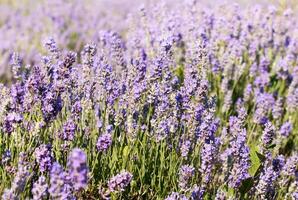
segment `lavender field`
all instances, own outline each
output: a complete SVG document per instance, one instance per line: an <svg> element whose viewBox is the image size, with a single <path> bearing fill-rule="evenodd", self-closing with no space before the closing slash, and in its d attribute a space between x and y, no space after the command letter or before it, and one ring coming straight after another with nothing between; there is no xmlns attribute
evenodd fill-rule
<svg viewBox="0 0 298 200"><path fill-rule="evenodd" d="M244 1L234 2L183 0L164 1L70 0L0 0L0 199L5 200L75 200L224 200L298 200L298 16L295 1L281 1L277 2L259 1L248 3Z"/></svg>

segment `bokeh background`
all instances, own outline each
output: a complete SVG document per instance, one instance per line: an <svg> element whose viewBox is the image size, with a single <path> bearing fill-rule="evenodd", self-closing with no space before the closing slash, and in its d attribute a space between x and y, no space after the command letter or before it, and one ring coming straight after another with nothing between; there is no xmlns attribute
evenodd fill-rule
<svg viewBox="0 0 298 200"><path fill-rule="evenodd" d="M39 61L44 49L42 45L44 40L49 37L53 37L58 44L64 49L69 49L79 52L82 48L83 44L96 40L97 34L102 30L112 30L124 35L129 25L128 20L130 13L134 13L144 6L152 6L161 1L157 0L38 0L0 0L0 81L6 83L10 82L11 73L10 62L13 52L17 52L25 63L29 65L33 65ZM288 9L297 10L298 0L239 0L235 1L229 0L224 1L220 0L198 0L198 2L205 6L214 7L224 4L238 4L243 7L249 7L259 5L265 6L274 5L277 9L282 10ZM169 7L176 6L178 10L181 2L194 0L164 0L165 5Z"/></svg>

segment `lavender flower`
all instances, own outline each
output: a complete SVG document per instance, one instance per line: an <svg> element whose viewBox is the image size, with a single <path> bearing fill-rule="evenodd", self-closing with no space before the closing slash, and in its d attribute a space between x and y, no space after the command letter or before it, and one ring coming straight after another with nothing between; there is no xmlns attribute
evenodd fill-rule
<svg viewBox="0 0 298 200"><path fill-rule="evenodd" d="M48 191L49 191L50 196L54 199L75 199L72 193L72 190L71 181L68 175L58 163L54 163L51 170L50 175L50 186Z"/></svg>
<svg viewBox="0 0 298 200"><path fill-rule="evenodd" d="M201 151L201 163L200 172L202 173L203 179L203 183L208 184L211 180L211 176L214 163L216 158L215 158L217 150L217 148L213 142L211 143L204 143L202 148Z"/></svg>
<svg viewBox="0 0 298 200"><path fill-rule="evenodd" d="M123 171L119 174L118 174L110 179L108 183L109 190L112 192L119 191L124 191L125 189L130 183L133 177L134 176L130 173L125 171Z"/></svg>
<svg viewBox="0 0 298 200"><path fill-rule="evenodd" d="M72 182L72 184L75 190L78 190L83 189L87 187L88 177L87 178L88 172L87 161L87 157L84 151L81 150L77 148L76 148L74 149L73 149L68 158L68 162L67 165L69 173L69 176Z"/></svg>
<svg viewBox="0 0 298 200"><path fill-rule="evenodd" d="M273 158L272 165L267 166L262 174L261 174L259 182L256 188L257 190L257 194L263 199L268 198L272 198L275 194L274 182L275 182L279 175L282 168L284 164L284 158L282 157L276 157L278 158L274 159Z"/></svg>
<svg viewBox="0 0 298 200"><path fill-rule="evenodd" d="M2 195L2 199L5 200L18 200L18 198L16 194L13 193L15 192L11 189L5 189Z"/></svg>
<svg viewBox="0 0 298 200"><path fill-rule="evenodd" d="M165 200L187 200L187 197L184 195L177 192L172 192L170 195L165 198Z"/></svg>
<svg viewBox="0 0 298 200"><path fill-rule="evenodd" d="M284 137L288 137L292 131L293 127L291 122L289 121L288 121L284 123L281 127L279 131L279 134Z"/></svg>
<svg viewBox="0 0 298 200"><path fill-rule="evenodd" d="M203 196L206 190L205 186L201 187L198 187L196 184L192 189L191 194L191 198L189 199L194 200L202 200L203 198Z"/></svg>
<svg viewBox="0 0 298 200"><path fill-rule="evenodd" d="M96 145L97 150L100 152L102 152L107 151L107 150L112 144L112 135L110 133L106 133L102 135L98 138Z"/></svg>
<svg viewBox="0 0 298 200"><path fill-rule="evenodd" d="M66 141L70 141L74 140L75 137L76 125L73 121L74 120L69 119L64 125L63 127L63 131L59 132L58 137L59 135L59 138Z"/></svg>
<svg viewBox="0 0 298 200"><path fill-rule="evenodd" d="M274 106L272 110L272 114L274 119L278 119L282 117L283 111L284 110L283 105L283 100L282 98L278 98L278 100L276 101Z"/></svg>
<svg viewBox="0 0 298 200"><path fill-rule="evenodd" d="M285 165L283 167L282 172L281 172L283 176L290 176L295 177L296 173L295 175L297 168L296 170L298 163L298 154L295 154L293 155L287 159Z"/></svg>
<svg viewBox="0 0 298 200"><path fill-rule="evenodd" d="M76 101L72 106L71 110L72 116L74 119L79 119L80 116L82 111L82 106L80 101Z"/></svg>
<svg viewBox="0 0 298 200"><path fill-rule="evenodd" d="M179 187L183 189L187 189L188 187L189 182L194 175L195 171L195 168L191 166L187 165L183 165L183 167L182 165L179 171Z"/></svg>
<svg viewBox="0 0 298 200"><path fill-rule="evenodd" d="M48 194L48 185L46 181L46 178L44 176L40 176L38 180L33 185L32 193L33 197L33 200L39 200L46 199Z"/></svg>
<svg viewBox="0 0 298 200"><path fill-rule="evenodd" d="M191 146L191 142L188 140L186 140L186 141L182 143L180 150L181 152L181 156L183 157L187 157L188 154L190 150Z"/></svg>
<svg viewBox="0 0 298 200"><path fill-rule="evenodd" d="M51 145L42 144L37 148L36 148L34 152L34 156L38 163L39 164L39 168L41 172L50 171L50 170L52 166L53 160L53 156L52 149Z"/></svg>
<svg viewBox="0 0 298 200"><path fill-rule="evenodd" d="M13 74L15 79L16 79L20 78L21 74L22 61L18 53L14 52L12 55L11 60L11 65Z"/></svg>
<svg viewBox="0 0 298 200"><path fill-rule="evenodd" d="M26 184L29 179L31 174L30 171L30 167L31 167L27 161L27 156L25 153L21 152L19 155L18 166L17 171L11 185L11 188L9 189L5 189L4 193L2 197L4 199L10 199L8 198L14 199L18 199L17 196L23 192L25 188Z"/></svg>
<svg viewBox="0 0 298 200"><path fill-rule="evenodd" d="M13 132L17 125L18 124L22 122L23 118L21 115L14 112L10 113L8 113L8 115L4 118L3 123L3 128L4 132L9 133L7 134L11 134Z"/></svg>
<svg viewBox="0 0 298 200"><path fill-rule="evenodd" d="M5 165L9 163L11 159L11 154L10 150L6 150L2 155L1 162L2 165Z"/></svg>
<svg viewBox="0 0 298 200"><path fill-rule="evenodd" d="M271 122L267 122L265 125L265 129L263 131L262 138L262 142L264 146L264 147L268 147L273 141L275 134L275 128Z"/></svg>
<svg viewBox="0 0 298 200"><path fill-rule="evenodd" d="M232 170L229 179L229 186L233 188L237 188L241 185L242 181L250 177L248 170L250 166L249 151L249 149L246 143L246 130L243 126L243 119L237 118L239 117L235 117L231 116L229 121L229 125L230 133L231 133L233 137L231 142L230 143L230 148L226 150L227 155L232 159L233 166L232 164Z"/></svg>
<svg viewBox="0 0 298 200"><path fill-rule="evenodd" d="M58 114L61 111L62 107L62 100L60 95L59 94L59 93L52 91L48 91L44 96L42 100L42 109L44 121L47 123L53 120Z"/></svg>

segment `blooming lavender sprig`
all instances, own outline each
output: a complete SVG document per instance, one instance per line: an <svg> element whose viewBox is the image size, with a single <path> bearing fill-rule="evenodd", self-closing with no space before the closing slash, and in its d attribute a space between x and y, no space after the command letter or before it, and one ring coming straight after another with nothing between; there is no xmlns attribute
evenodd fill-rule
<svg viewBox="0 0 298 200"><path fill-rule="evenodd" d="M182 158L183 157L187 157L187 154L188 156L190 149L191 151L191 141L189 140L187 140L183 142L180 148Z"/></svg>
<svg viewBox="0 0 298 200"><path fill-rule="evenodd" d="M18 200L18 197L17 196L12 189L4 189L4 191L2 195L2 199L5 200Z"/></svg>
<svg viewBox="0 0 298 200"><path fill-rule="evenodd" d="M77 127L75 123L72 119L69 119L63 126L63 130L58 133L59 138L66 141L70 141L74 140L75 136L76 127Z"/></svg>
<svg viewBox="0 0 298 200"><path fill-rule="evenodd" d="M111 192L120 191L124 191L125 189L130 183L133 177L134 176L130 173L126 171L122 171L122 172L113 177L108 181L108 185L109 189Z"/></svg>
<svg viewBox="0 0 298 200"><path fill-rule="evenodd" d="M44 43L45 47L48 49L51 54L52 57L56 59L58 59L60 55L60 52L57 46L57 44L54 39L55 38L49 37L51 38L47 38Z"/></svg>
<svg viewBox="0 0 298 200"><path fill-rule="evenodd" d="M231 153L233 161L233 165L230 177L229 186L235 188L237 188L241 185L242 181L250 177L248 171L250 167L250 160L249 149L247 145L246 144L246 130L242 130L242 131L238 133L236 140L232 141L231 144Z"/></svg>
<svg viewBox="0 0 298 200"><path fill-rule="evenodd" d="M256 185L257 193L262 199L271 198L274 196L276 191L275 192L274 184L278 177L284 165L284 160L283 156L276 157L278 158L273 159L271 165L268 163L263 173L261 174L260 179L257 186Z"/></svg>
<svg viewBox="0 0 298 200"><path fill-rule="evenodd" d="M183 165L179 170L179 186L180 188L185 190L186 189L189 187L189 183L192 177L193 177L195 172L195 168L193 166L187 165Z"/></svg>
<svg viewBox="0 0 298 200"><path fill-rule="evenodd" d="M75 190L78 190L86 188L88 183L88 176L87 178L88 172L87 161L87 157L84 151L80 150L82 149L74 148L76 149L73 149L68 158L68 160L67 164L69 176L71 180L73 186Z"/></svg>
<svg viewBox="0 0 298 200"><path fill-rule="evenodd" d="M50 175L50 185L49 190L48 190L51 197L51 198L56 199L69 199L73 200L75 199L73 195L73 189L71 185L71 181L68 174L64 171L61 165L57 163L54 163L51 170Z"/></svg>
<svg viewBox="0 0 298 200"><path fill-rule="evenodd" d="M5 117L3 121L3 126L2 124L4 132L10 134L14 131L18 123L19 125L23 120L23 119L22 115L19 114L15 112L10 112L12 113L8 113L6 117Z"/></svg>
<svg viewBox="0 0 298 200"><path fill-rule="evenodd" d="M16 174L12 182L11 188L9 189L5 189L5 190L2 197L4 199L18 199L18 195L22 193L24 191L26 184L29 179L31 174L30 169L31 166L29 164L27 160L28 159L26 154L23 152L22 151L19 155L18 166Z"/></svg>
<svg viewBox="0 0 298 200"><path fill-rule="evenodd" d="M46 178L44 176L40 176L37 181L33 184L32 192L33 198L33 200L39 200L46 199L48 195L48 185L46 181Z"/></svg>
<svg viewBox="0 0 298 200"><path fill-rule="evenodd" d="M295 177L297 172L298 159L298 155L297 153L293 155L287 159L285 165L284 165L282 170L281 173L284 176L291 177Z"/></svg>
<svg viewBox="0 0 298 200"><path fill-rule="evenodd" d="M262 143L265 148L269 146L273 142L275 134L275 129L274 125L270 122L267 122L265 125L265 127L263 131L262 137L261 140L262 138Z"/></svg>
<svg viewBox="0 0 298 200"><path fill-rule="evenodd" d="M35 149L34 154L34 156L37 161L39 165L39 168L41 172L50 171L51 167L52 167L53 159L53 155L52 148L50 144L43 144L41 145Z"/></svg>
<svg viewBox="0 0 298 200"><path fill-rule="evenodd" d="M82 112L82 106L80 101L78 100L72 105L71 109L72 117L77 120L79 119Z"/></svg>
<svg viewBox="0 0 298 200"><path fill-rule="evenodd" d="M170 195L165 198L165 200L187 200L187 197L184 195L177 192L172 192Z"/></svg>
<svg viewBox="0 0 298 200"><path fill-rule="evenodd" d="M289 121L286 122L280 127L279 134L284 137L288 137L291 133L293 129L293 126L291 122Z"/></svg>
<svg viewBox="0 0 298 200"><path fill-rule="evenodd" d="M204 184L208 184L211 180L211 176L213 168L213 166L216 160L217 147L215 143L211 142L212 143L204 143L202 148L201 151L201 163L200 172L202 173L203 179L204 180L202 180Z"/></svg>
<svg viewBox="0 0 298 200"><path fill-rule="evenodd" d="M110 133L106 133L102 135L98 138L96 145L97 150L100 152L108 151L106 150L111 146L112 142L112 135Z"/></svg>
<svg viewBox="0 0 298 200"><path fill-rule="evenodd" d="M56 91L51 91L51 90L43 94L42 103L42 109L43 117L45 122L48 123L55 119L59 112L61 111L62 107L62 99L60 94Z"/></svg>
<svg viewBox="0 0 298 200"><path fill-rule="evenodd" d="M9 163L11 159L11 151L9 150L5 150L7 151L4 151L3 155L2 153L1 164L4 165L5 165Z"/></svg>
<svg viewBox="0 0 298 200"><path fill-rule="evenodd" d="M18 53L14 52L12 55L11 60L11 66L14 78L17 79L21 77L21 73L22 61Z"/></svg>
<svg viewBox="0 0 298 200"><path fill-rule="evenodd" d="M203 199L203 197L206 191L206 186L200 186L200 187L196 185L194 185L191 191L191 194L190 199L193 200L199 200Z"/></svg>

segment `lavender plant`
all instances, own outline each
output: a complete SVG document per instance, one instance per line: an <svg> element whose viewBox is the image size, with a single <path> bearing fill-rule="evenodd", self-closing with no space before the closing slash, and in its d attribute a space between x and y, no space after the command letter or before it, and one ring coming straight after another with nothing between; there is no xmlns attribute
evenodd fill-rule
<svg viewBox="0 0 298 200"><path fill-rule="evenodd" d="M32 7L19 1L16 5L0 3L0 66L5 66L0 79L0 193L2 199L158 199L176 200L233 199L256 200L260 199L279 200L297 200L298 178L298 161L297 157L298 137L298 33L297 13L286 7L248 6L224 4L210 7L194 0L184 1L147 3L139 9L120 7L126 12L116 13L95 1L74 1L54 0L35 3Z"/></svg>

